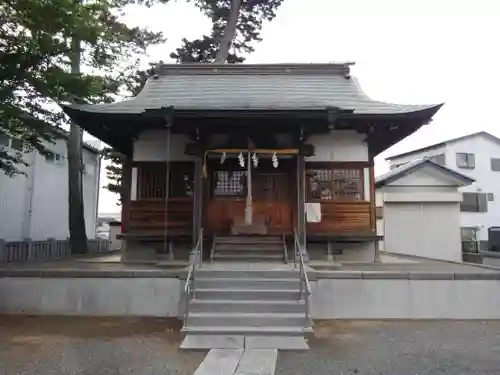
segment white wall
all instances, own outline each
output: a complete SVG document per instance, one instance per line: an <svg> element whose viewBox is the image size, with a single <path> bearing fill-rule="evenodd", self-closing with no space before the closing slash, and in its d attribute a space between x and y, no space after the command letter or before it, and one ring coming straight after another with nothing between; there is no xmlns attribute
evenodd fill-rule
<svg viewBox="0 0 500 375"><path fill-rule="evenodd" d="M335 131L329 134L313 135L308 139L308 143L315 145L315 155L304 159L307 161L368 161L368 147L364 140L366 136L354 131ZM134 161L167 161L167 143L168 139L166 130L149 130L141 134L134 144ZM172 134L170 145L170 159L173 161L184 161L195 160L195 157L184 153L186 144L190 142L189 137L183 134Z"/></svg>
<svg viewBox="0 0 500 375"><path fill-rule="evenodd" d="M315 149L315 155L305 158L305 161L368 161L368 147L364 140L367 136L354 131L334 131L328 134L317 134L313 135L308 139L307 143L314 145Z"/></svg>
<svg viewBox="0 0 500 375"><path fill-rule="evenodd" d="M459 211L459 203L440 203L436 202L426 203L386 203L384 207L384 250L388 252L406 255L417 256L450 261L461 261L462 257L461 249Z"/></svg>
<svg viewBox="0 0 500 375"><path fill-rule="evenodd" d="M59 138L54 144L48 145L49 149L61 157L60 161L47 161L45 157L35 152L29 153L24 156L30 166L26 171L28 176L17 176L11 179L0 172L0 237L8 241L21 240L28 237L34 240L44 240L48 238L65 239L69 236L68 225L68 179L66 141ZM84 210L87 234L88 238L95 238L95 230L97 210L99 156L85 149L83 149L83 157L87 173L83 177L83 188Z"/></svg>
<svg viewBox="0 0 500 375"><path fill-rule="evenodd" d="M432 258L450 261L462 261L460 227L460 207L461 195L458 191L458 183L448 175L428 165L420 168L387 183L384 187L377 189L378 205L383 201L383 220L376 221L378 226L383 226L382 230L378 227L377 231L384 234L383 250L392 253Z"/></svg>
<svg viewBox="0 0 500 375"><path fill-rule="evenodd" d="M9 177L0 171L0 238L8 240L19 240L25 237L26 214L28 205L30 179L23 175L18 175ZM20 166L20 169L27 173L32 169L29 167Z"/></svg>
<svg viewBox="0 0 500 375"><path fill-rule="evenodd" d="M187 161L194 160L197 159L193 156L185 154L185 148L186 144L190 143L189 136L182 134L172 134L170 142L170 152L167 151L168 134L166 130L151 130L141 133L139 137L134 144L134 150L133 161L166 161L168 152L170 155L170 161Z"/></svg>
<svg viewBox="0 0 500 375"><path fill-rule="evenodd" d="M448 167L451 160L447 154L446 150L446 146L440 146L432 149L406 155L389 160L389 165L400 165L414 160L419 158L430 157L442 154L445 154L445 162Z"/></svg>
<svg viewBox="0 0 500 375"><path fill-rule="evenodd" d="M476 180L476 182L469 186L460 189L461 192L481 192L494 194L494 201L488 203L488 211L485 213L461 212L461 226L481 226L479 233L479 240L488 241L488 228L492 226L500 226L500 172L491 171L490 157L500 158L500 144L483 137L473 137L455 143L451 143L447 148L446 155L448 166ZM475 154L475 169L463 169L457 168L456 161L456 152L466 152Z"/></svg>
<svg viewBox="0 0 500 375"><path fill-rule="evenodd" d="M488 203L488 212L484 213L465 212L461 212L460 216L461 226L471 227L480 226L479 235L479 240L484 241L488 241L488 228L492 226L500 226L500 172L491 171L490 158L500 158L500 144L486 137L478 136L474 136L450 143L442 147L394 159L389 162L393 165L423 157L428 157L444 153L447 167L473 178L476 182L468 186L459 189L460 192L482 192L494 194L494 201ZM457 167L456 158L456 153L465 153L463 152L475 154L475 169L463 169Z"/></svg>

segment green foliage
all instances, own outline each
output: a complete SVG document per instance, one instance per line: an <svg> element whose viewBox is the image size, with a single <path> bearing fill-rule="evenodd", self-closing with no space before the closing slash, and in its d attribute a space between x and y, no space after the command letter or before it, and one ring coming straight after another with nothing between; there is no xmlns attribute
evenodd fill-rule
<svg viewBox="0 0 500 375"><path fill-rule="evenodd" d="M110 162L106 167L106 176L109 182L105 187L107 189L111 192L119 195L119 202L121 205L122 199L122 185L123 179L122 170L123 156L122 154L111 149L105 149L105 159Z"/></svg>
<svg viewBox="0 0 500 375"><path fill-rule="evenodd" d="M23 141L27 150L34 149L46 154L45 143L54 140L50 127L59 127L68 123L57 105L75 101L89 103L113 100L113 96L129 77L126 73L115 73L121 59L130 59L145 51L146 46L164 41L161 33L154 33L143 28L130 27L119 20L118 15L123 12L123 7L130 4L152 5L166 0L4 0L0 4L0 132ZM25 164L20 153L15 154L0 147L0 170L9 175L22 173L18 166ZM74 36L81 41L81 64L87 68L88 73L74 74L70 73L71 40Z"/></svg>
<svg viewBox="0 0 500 375"><path fill-rule="evenodd" d="M212 29L210 35L204 35L199 39L191 40L183 39L181 46L169 56L179 63L193 62L206 63L213 63L219 48L219 40L222 34L230 12L231 0L187 0L192 2L208 17L212 20ZM254 51L253 43L261 40L260 33L264 21L271 21L276 15L277 8L282 4L283 0L244 0L242 6L237 26L237 32L227 59L227 63L243 63L244 55ZM106 169L107 176L110 181L106 187L110 191L120 194L120 203L123 195L122 180L122 156L113 150L106 154L105 158L110 162ZM149 71L139 70L134 70L127 76L123 76L123 80L118 81L118 85L123 85L131 96L137 95L144 85L149 75Z"/></svg>
<svg viewBox="0 0 500 375"><path fill-rule="evenodd" d="M222 35L229 16L232 0L187 0L193 3L208 17L212 20L212 29L210 35L205 35L198 39L191 41L183 39L182 46L169 56L179 62L204 62L209 63L213 62L219 48L219 41ZM232 44L232 49L227 59L227 63L240 63L244 61L244 54L252 53L254 50L253 44L262 40L260 35L264 21L271 21L275 18L277 10L284 0L243 0L237 25L237 32Z"/></svg>

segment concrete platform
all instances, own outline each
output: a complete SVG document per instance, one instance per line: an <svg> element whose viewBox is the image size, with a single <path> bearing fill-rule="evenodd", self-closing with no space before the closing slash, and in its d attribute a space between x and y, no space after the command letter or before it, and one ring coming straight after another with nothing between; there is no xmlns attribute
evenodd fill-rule
<svg viewBox="0 0 500 375"><path fill-rule="evenodd" d="M207 355L193 375L234 375L240 361L244 349L212 349Z"/></svg>
<svg viewBox="0 0 500 375"><path fill-rule="evenodd" d="M234 375L274 375L276 366L278 351L275 349L246 349L242 354L240 361Z"/></svg>
<svg viewBox="0 0 500 375"><path fill-rule="evenodd" d="M206 335L188 334L184 339L181 344L180 348L183 349L193 350L216 349L243 349L244 345L245 337L241 335Z"/></svg>

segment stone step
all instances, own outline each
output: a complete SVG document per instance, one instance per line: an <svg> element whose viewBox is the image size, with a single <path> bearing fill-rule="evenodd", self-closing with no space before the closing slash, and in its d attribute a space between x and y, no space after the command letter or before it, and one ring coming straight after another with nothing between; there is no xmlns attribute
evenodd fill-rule
<svg viewBox="0 0 500 375"><path fill-rule="evenodd" d="M188 333L185 337L181 344L180 348L183 349L201 350L212 349L243 349L245 342L245 336L241 335L207 334L202 334Z"/></svg>
<svg viewBox="0 0 500 375"><path fill-rule="evenodd" d="M190 312L216 312L239 313L263 313L267 312L278 313L305 313L305 301L279 301L245 300L198 300L196 299L191 301L189 306Z"/></svg>
<svg viewBox="0 0 500 375"><path fill-rule="evenodd" d="M187 334L208 335L234 335L257 336L298 336L313 333L312 327L301 327L295 326L289 327L281 326L275 327L269 326L265 327L247 326L249 327L239 326L234 327L232 326L220 326L202 327L204 326L196 327L184 326L180 331Z"/></svg>
<svg viewBox="0 0 500 375"><path fill-rule="evenodd" d="M269 243L249 244L227 243L218 243L215 247L215 251L217 252L225 250L234 251L253 251L258 252L275 251L279 251L284 253L284 248L282 244L276 243L277 244Z"/></svg>
<svg viewBox="0 0 500 375"><path fill-rule="evenodd" d="M195 288L216 289L277 289L298 290L300 289L299 280L298 278L286 279L271 279L243 278L205 278L197 276L195 279Z"/></svg>
<svg viewBox="0 0 500 375"><path fill-rule="evenodd" d="M216 244L226 243L237 244L270 244L275 243L282 244L283 242L282 238L278 236L224 236L215 238Z"/></svg>
<svg viewBox="0 0 500 375"><path fill-rule="evenodd" d="M301 313L234 313L216 312L212 313L204 312L190 312L186 324L189 327L202 326L206 327L221 326L229 326L236 327L240 326L247 327L290 327L292 326L303 327L311 325L310 321L305 321L305 314Z"/></svg>
<svg viewBox="0 0 500 375"><path fill-rule="evenodd" d="M308 350L309 348L307 341L303 335L297 336L245 336L245 349L267 349L290 350L294 351L299 350Z"/></svg>
<svg viewBox="0 0 500 375"><path fill-rule="evenodd" d="M278 269L274 270L270 269L261 270L243 269L204 269L202 265L202 268L196 270L196 277L207 278L227 278L231 279L240 278L248 279L250 278L273 279L296 279L298 283L300 275L298 268L296 270L290 269ZM277 264L277 266L282 266L281 264Z"/></svg>
<svg viewBox="0 0 500 375"><path fill-rule="evenodd" d="M249 257L254 258L265 259L269 255L273 256L271 259L282 263L284 258L284 250L267 250L263 251L243 250L234 250L225 249L221 250L214 250L214 258L218 256L234 257Z"/></svg>
<svg viewBox="0 0 500 375"><path fill-rule="evenodd" d="M254 336L234 335L212 334L205 334L187 333L179 348L190 350L228 349L267 349L290 350L306 350L309 348L306 340L303 335L291 336L270 336Z"/></svg>
<svg viewBox="0 0 500 375"><path fill-rule="evenodd" d="M263 290L253 289L211 289L204 288L195 290L195 298L199 300L263 300L298 301L300 296L298 290L278 289L267 289Z"/></svg>
<svg viewBox="0 0 500 375"><path fill-rule="evenodd" d="M246 261L260 261L264 262L271 261L284 261L284 254L255 253L243 253L243 254L235 252L230 254L220 254L215 251L213 259L220 261L233 261L237 262Z"/></svg>

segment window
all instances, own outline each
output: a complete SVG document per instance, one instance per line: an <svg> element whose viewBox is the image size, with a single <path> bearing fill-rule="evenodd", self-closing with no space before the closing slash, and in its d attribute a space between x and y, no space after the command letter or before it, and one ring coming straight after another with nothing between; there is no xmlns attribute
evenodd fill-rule
<svg viewBox="0 0 500 375"><path fill-rule="evenodd" d="M475 155L470 153L458 153L456 154L457 160L457 167L459 168L474 169L475 167Z"/></svg>
<svg viewBox="0 0 500 375"><path fill-rule="evenodd" d="M475 241L476 239L476 235L477 229L474 227L461 227L461 237L462 241Z"/></svg>
<svg viewBox="0 0 500 375"><path fill-rule="evenodd" d="M363 170L360 168L346 169L311 169L307 171L308 179L309 199L315 200L330 201L343 200L354 201L361 200L363 196Z"/></svg>
<svg viewBox="0 0 500 375"><path fill-rule="evenodd" d="M11 138L4 133L0 131L0 146L3 147L9 147L10 139Z"/></svg>
<svg viewBox="0 0 500 375"><path fill-rule="evenodd" d="M487 200L490 201L494 201L494 193L487 193Z"/></svg>
<svg viewBox="0 0 500 375"><path fill-rule="evenodd" d="M164 163L153 163L149 164L143 164L138 169L138 177L137 175L138 184L137 195L138 199L164 199L166 192L166 167Z"/></svg>
<svg viewBox="0 0 500 375"><path fill-rule="evenodd" d="M487 193L463 193L463 200L460 206L461 212L487 212Z"/></svg>
<svg viewBox="0 0 500 375"><path fill-rule="evenodd" d="M491 170L494 171L500 171L500 158L491 158L490 160L491 166Z"/></svg>
<svg viewBox="0 0 500 375"><path fill-rule="evenodd" d="M437 164L443 166L445 165L445 154L439 154L437 155L436 155L428 157L426 158Z"/></svg>
<svg viewBox="0 0 500 375"><path fill-rule="evenodd" d="M55 156L55 164L59 165L63 165L64 163L65 157L63 155L56 153Z"/></svg>
<svg viewBox="0 0 500 375"><path fill-rule="evenodd" d="M45 160L50 163L53 163L55 159L55 153L54 153L50 151L49 150L47 155L45 155Z"/></svg>
<svg viewBox="0 0 500 375"><path fill-rule="evenodd" d="M214 171L214 196L223 196L232 197L244 196L246 193L246 171L236 170L238 171L219 171Z"/></svg>
<svg viewBox="0 0 500 375"><path fill-rule="evenodd" d="M193 195L193 185L194 171L193 166L190 162L190 164L180 164L178 165L172 164L175 168L171 168L170 179L170 187L169 196L174 197L185 197Z"/></svg>
<svg viewBox="0 0 500 375"><path fill-rule="evenodd" d="M166 194L166 167L165 163L146 163L138 166L137 183L138 184L137 195L137 199L164 199ZM191 196L193 191L193 168L192 164L180 163L172 162L170 166L169 193L169 197L184 197ZM95 167L86 165L86 170L93 170Z"/></svg>

